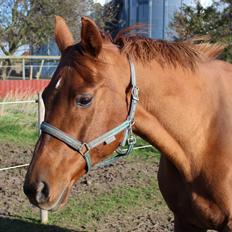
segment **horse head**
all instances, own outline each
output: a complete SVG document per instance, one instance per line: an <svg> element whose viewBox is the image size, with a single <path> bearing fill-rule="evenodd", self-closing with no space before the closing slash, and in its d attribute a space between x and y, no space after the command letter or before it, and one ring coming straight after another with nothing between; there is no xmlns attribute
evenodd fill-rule
<svg viewBox="0 0 232 232"><path fill-rule="evenodd" d="M86 17L82 18L81 42L75 44L71 33L64 20L60 17L56 17L55 30L55 38L61 53L61 57L60 62L49 84L44 91L42 95L45 107L45 123L56 130L53 134L44 129L38 141L25 179L24 188L25 193L33 204L41 208L49 210L58 208L64 205L67 199L72 186L76 180L86 173L87 169L86 161L83 156L84 151L81 149L87 149L86 144L91 141L114 128L127 119L129 106L128 99L130 80L130 67L128 63L127 57L120 54L119 48L110 41L110 39L100 32L94 21ZM113 152L118 146L123 138L123 131L119 132L110 143L104 142L93 148L89 154L93 166ZM74 149L70 143L62 141L59 137L53 135L61 132L70 137L79 141L83 146L79 149Z"/></svg>

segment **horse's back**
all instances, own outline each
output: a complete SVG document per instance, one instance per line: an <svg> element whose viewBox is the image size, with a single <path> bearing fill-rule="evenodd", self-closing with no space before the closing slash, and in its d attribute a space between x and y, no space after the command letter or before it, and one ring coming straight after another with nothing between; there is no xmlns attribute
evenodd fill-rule
<svg viewBox="0 0 232 232"><path fill-rule="evenodd" d="M217 86L222 87L220 84L224 84L226 88L232 89L232 64L219 60L213 60L202 64L201 68L206 69L206 72L208 72L208 77L209 81L213 80ZM230 93L231 94L232 96L232 93Z"/></svg>

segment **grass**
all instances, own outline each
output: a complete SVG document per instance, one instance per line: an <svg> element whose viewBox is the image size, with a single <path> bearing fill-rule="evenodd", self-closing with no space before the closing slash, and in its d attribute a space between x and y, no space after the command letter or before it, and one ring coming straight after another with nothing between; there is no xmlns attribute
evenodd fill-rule
<svg viewBox="0 0 232 232"><path fill-rule="evenodd" d="M19 114L11 114L5 115L0 117L0 141L5 142L11 142L19 144L34 144L36 140L38 137L38 132L36 128L36 122L29 116L23 114L17 113Z"/></svg>
<svg viewBox="0 0 232 232"><path fill-rule="evenodd" d="M10 142L18 144L34 144L38 138L37 119L37 105L32 103L26 103L24 104L20 104L0 105L0 142L5 142L10 143ZM30 100L34 97L24 96L8 96L1 100L1 102L5 102L21 100Z"/></svg>
<svg viewBox="0 0 232 232"><path fill-rule="evenodd" d="M118 212L120 210L127 214L136 208L150 204L156 190L153 186L146 188L123 186L125 187L113 189L112 193L104 193L99 196L95 197L91 194L86 194L77 200L73 198L70 201L68 205L62 212L52 215L51 216L50 223L58 225L64 225L67 218L74 218L73 223L72 221L73 226L83 226L88 227L90 222L94 227L100 219Z"/></svg>

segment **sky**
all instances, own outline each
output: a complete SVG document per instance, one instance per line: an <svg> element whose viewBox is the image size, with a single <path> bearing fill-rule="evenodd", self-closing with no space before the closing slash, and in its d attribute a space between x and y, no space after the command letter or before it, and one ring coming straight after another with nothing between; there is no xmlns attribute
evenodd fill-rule
<svg viewBox="0 0 232 232"><path fill-rule="evenodd" d="M94 0L94 2L102 3L101 4L102 6L105 2L105 0Z"/></svg>
<svg viewBox="0 0 232 232"><path fill-rule="evenodd" d="M200 0L201 4L205 7L206 7L212 4L212 0Z"/></svg>

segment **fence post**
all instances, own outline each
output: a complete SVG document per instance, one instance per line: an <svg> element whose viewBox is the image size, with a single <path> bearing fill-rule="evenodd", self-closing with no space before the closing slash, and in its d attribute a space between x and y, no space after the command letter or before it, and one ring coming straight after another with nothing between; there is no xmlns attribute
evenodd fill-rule
<svg viewBox="0 0 232 232"><path fill-rule="evenodd" d="M44 102L43 104L42 95L40 91L38 94L38 121L39 135L41 131L40 130L40 125L44 119L45 111ZM40 213L40 219L42 224L47 224L48 222L48 211L46 210L42 210L41 208Z"/></svg>
<svg viewBox="0 0 232 232"><path fill-rule="evenodd" d="M42 94L40 91L38 94L38 121L39 135L40 133L40 124L43 122L45 113L45 109L44 104L42 98Z"/></svg>
<svg viewBox="0 0 232 232"><path fill-rule="evenodd" d="M39 80L41 76L42 70L44 63L44 58L41 62L39 70L37 74L36 75L37 80Z"/></svg>
<svg viewBox="0 0 232 232"><path fill-rule="evenodd" d="M30 65L30 72L29 79L32 80L33 78L33 67L34 66Z"/></svg>
<svg viewBox="0 0 232 232"><path fill-rule="evenodd" d="M25 80L26 79L25 76L25 59L22 59L22 79Z"/></svg>

